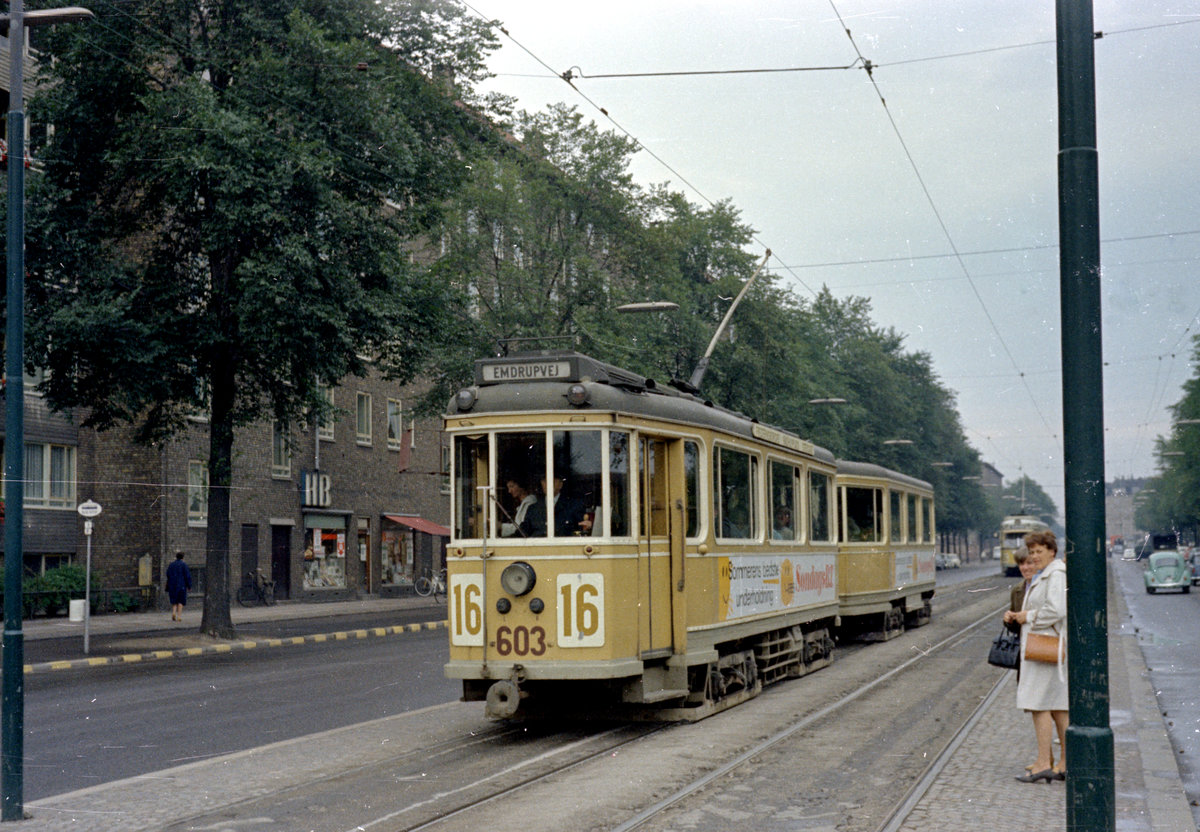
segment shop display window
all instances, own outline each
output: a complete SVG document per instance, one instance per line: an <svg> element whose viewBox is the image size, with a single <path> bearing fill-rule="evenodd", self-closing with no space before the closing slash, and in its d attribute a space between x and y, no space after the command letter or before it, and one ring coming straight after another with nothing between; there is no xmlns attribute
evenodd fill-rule
<svg viewBox="0 0 1200 832"><path fill-rule="evenodd" d="M346 588L346 532L342 529L307 529L305 543L303 589Z"/></svg>

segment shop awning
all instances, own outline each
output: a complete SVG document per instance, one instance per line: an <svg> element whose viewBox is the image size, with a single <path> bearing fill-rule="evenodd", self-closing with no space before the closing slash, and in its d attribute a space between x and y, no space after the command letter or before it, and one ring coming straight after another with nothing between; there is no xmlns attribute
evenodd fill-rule
<svg viewBox="0 0 1200 832"><path fill-rule="evenodd" d="M417 516L401 515L383 515L389 520L427 534L446 537L450 537L450 529L434 522Z"/></svg>

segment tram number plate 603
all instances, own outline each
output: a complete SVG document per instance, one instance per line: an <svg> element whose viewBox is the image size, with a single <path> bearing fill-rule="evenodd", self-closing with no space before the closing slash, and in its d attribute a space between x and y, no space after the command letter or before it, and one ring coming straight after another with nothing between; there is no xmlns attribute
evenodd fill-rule
<svg viewBox="0 0 1200 832"><path fill-rule="evenodd" d="M449 581L449 626L452 646L484 646L483 615L483 589L482 574L466 574L464 575L451 575Z"/></svg>
<svg viewBox="0 0 1200 832"><path fill-rule="evenodd" d="M564 648L593 647L603 646L605 642L604 600L604 576L600 573L558 574L556 599L558 636L557 646Z"/></svg>
<svg viewBox="0 0 1200 832"><path fill-rule="evenodd" d="M505 625L497 628L495 643L496 652L502 656L513 654L522 656L526 655L541 656L545 654L547 648L545 628L539 626L527 627L523 625L511 627Z"/></svg>

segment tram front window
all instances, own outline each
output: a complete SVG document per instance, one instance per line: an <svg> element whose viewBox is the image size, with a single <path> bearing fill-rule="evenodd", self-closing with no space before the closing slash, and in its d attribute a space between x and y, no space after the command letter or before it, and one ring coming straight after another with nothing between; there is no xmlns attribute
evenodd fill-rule
<svg viewBox="0 0 1200 832"><path fill-rule="evenodd" d="M552 488L547 484L546 491L550 496L554 535L559 537L574 536L589 536L601 533L596 523L601 505L603 458L601 432L596 430L553 431L553 455Z"/></svg>
<svg viewBox="0 0 1200 832"><path fill-rule="evenodd" d="M497 433L497 474L501 489L497 496L497 509L500 536L506 538L545 537L547 529L543 487L546 471L546 437L544 432Z"/></svg>

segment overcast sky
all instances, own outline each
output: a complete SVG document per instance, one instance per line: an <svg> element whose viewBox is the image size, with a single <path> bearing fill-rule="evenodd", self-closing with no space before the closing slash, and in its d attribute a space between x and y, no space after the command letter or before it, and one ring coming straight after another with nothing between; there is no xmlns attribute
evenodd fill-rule
<svg viewBox="0 0 1200 832"><path fill-rule="evenodd" d="M555 100L575 105L606 129L624 128L671 169L643 150L633 166L641 183L669 181L696 203L730 198L773 254L771 269L803 298L827 284L836 296L869 296L875 321L904 333L908 349L929 352L942 383L955 392L968 439L1010 481L1027 472L1062 506L1063 483L1057 211L1055 2L948 0L650 0L583 3L560 0L468 0L477 13L502 21L510 36L490 63L496 76L486 87L516 96L522 108L539 111ZM1098 124L1101 212L1106 477L1154 474L1153 439L1171 430L1167 406L1181 399L1181 384L1192 375L1190 337L1200 329L1200 163L1200 2L1097 0L1095 7ZM860 53L873 64L874 85L863 69L573 80L582 96L556 75L571 68L576 75L849 66Z"/></svg>

